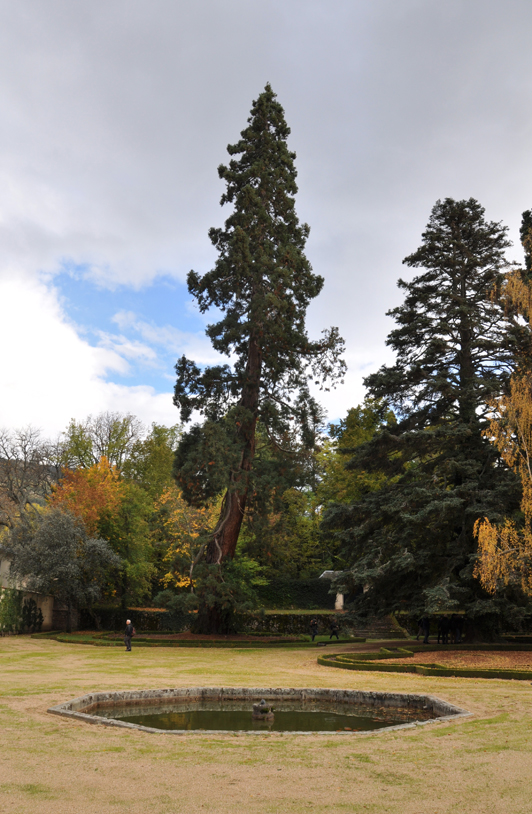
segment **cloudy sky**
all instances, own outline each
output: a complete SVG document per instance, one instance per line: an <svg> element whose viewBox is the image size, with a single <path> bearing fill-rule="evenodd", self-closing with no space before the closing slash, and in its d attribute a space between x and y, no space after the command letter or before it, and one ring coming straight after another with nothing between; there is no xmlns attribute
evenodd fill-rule
<svg viewBox="0 0 532 814"><path fill-rule="evenodd" d="M393 324L384 314L401 300L395 281L411 274L400 262L416 248L436 199L477 197L490 219L507 223L515 244L509 259L521 259L518 233L521 211L532 207L532 6L529 0L150 0L0 0L0 426L16 427L31 423L54 436L70 421L104 410L132 412L146 422L176 423L178 414L171 401L175 361L183 352L202 364L215 360L204 334L205 320L195 309L184 283L188 269L207 272L215 258L206 232L228 216L218 203L223 190L216 167L226 160L226 145L237 140L253 101L269 80L285 110L299 174L298 215L312 227L307 252L316 272L325 277L325 289L309 310L309 333L316 337L323 328L336 324L346 341L349 371L344 385L324 400L331 420L339 417L363 398L362 377L390 358L384 341Z"/></svg>

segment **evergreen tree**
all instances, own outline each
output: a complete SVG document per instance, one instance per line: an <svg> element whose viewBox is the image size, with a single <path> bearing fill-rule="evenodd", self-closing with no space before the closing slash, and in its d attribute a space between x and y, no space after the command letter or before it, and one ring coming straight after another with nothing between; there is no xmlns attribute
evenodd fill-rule
<svg viewBox="0 0 532 814"><path fill-rule="evenodd" d="M389 312L398 325L386 341L397 353L395 364L369 376L365 382L372 397L386 400L399 418L361 448L350 465L387 474L390 480L381 488L349 506L336 505L327 512L324 527L341 528L341 540L354 565L343 581L351 588L365 588L354 603L358 610L386 612L403 608L432 611L459 603L473 615L495 609L485 596L479 601L480 585L472 578L476 549L473 530L476 519L484 516L496 521L519 502L519 490L515 477L504 465L497 450L482 435L489 409L487 403L504 390L510 375L518 328L494 297L507 265L503 255L509 244L504 226L484 219L484 210L476 200L457 201L446 199L436 203L419 249L403 261L407 266L424 270L410 282L398 281L406 296L403 304Z"/></svg>
<svg viewBox="0 0 532 814"><path fill-rule="evenodd" d="M520 230L520 236L525 256L525 263L524 276L526 280L530 280L532 273L532 210L526 210L522 215L522 220Z"/></svg>
<svg viewBox="0 0 532 814"><path fill-rule="evenodd" d="M309 226L299 223L294 206L296 187L295 154L288 149L287 141L290 131L284 119L284 112L269 84L253 104L248 124L237 144L228 146L231 162L218 168L219 176L227 185L220 202L234 207L223 228L212 228L208 234L219 255L213 270L201 276L192 270L188 277L188 287L203 313L213 306L223 314L221 319L206 329L215 350L235 360L232 366L225 364L201 369L183 356L178 362L174 403L180 408L182 421L187 422L195 409L206 419L184 434L177 451L174 472L185 499L199 505L225 489L220 517L204 548L205 562L218 565L233 558L250 491L258 489L253 475L258 422L274 450L282 448L282 440L296 425L302 442L311 447L321 411L309 391L309 377L321 385L342 375L344 364L338 360L343 344L335 328L325 332L321 341L310 341L304 324L307 306L321 291L324 279L314 274L304 252ZM224 626L212 610L209 627Z"/></svg>

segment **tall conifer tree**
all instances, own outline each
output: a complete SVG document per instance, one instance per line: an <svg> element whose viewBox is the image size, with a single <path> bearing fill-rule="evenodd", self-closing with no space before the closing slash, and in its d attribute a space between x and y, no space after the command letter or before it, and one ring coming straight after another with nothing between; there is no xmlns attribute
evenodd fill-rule
<svg viewBox="0 0 532 814"><path fill-rule="evenodd" d="M219 520L202 553L207 563L220 565L233 557L250 492L261 488L254 466L258 422L273 450L280 453L297 426L298 438L310 446L321 410L309 392L309 378L322 386L342 376L344 366L339 357L344 345L335 328L324 332L321 341L310 341L305 326L307 306L322 290L323 278L313 273L304 251L310 227L299 223L294 204L296 185L295 154L288 149L287 140L290 132L281 106L269 84L253 104L247 128L241 132L241 140L227 148L231 158L229 164L220 166L217 173L227 186L220 203L234 206L223 228L212 228L208 234L219 255L213 269L202 276L191 270L187 284L202 313L214 306L223 316L206 329L214 349L235 361L232 365L224 364L202 369L183 356L176 365L177 378L174 401L185 422L198 410L206 420L185 433L177 450L174 472L186 500L197 505L226 490ZM276 476L269 466L268 478Z"/></svg>
<svg viewBox="0 0 532 814"><path fill-rule="evenodd" d="M386 342L396 353L396 363L369 376L365 381L372 397L386 400L399 418L360 450L352 465L382 470L390 479L384 487L348 507L332 507L325 518L325 528L340 530L345 549L354 565L346 580L351 586L364 586L367 590L357 598L358 609L386 611L408 608L433 610L460 602L474 614L480 586L471 578L476 548L473 530L475 521L482 515L494 519L516 507L519 495L516 481L482 433L486 425L487 401L501 393L509 381L518 328L494 297L507 266L503 253L509 245L503 225L485 220L483 208L473 199L458 201L447 199L436 203L419 249L403 261L406 265L423 271L409 282L397 283L405 292L405 302L388 313L398 323Z"/></svg>

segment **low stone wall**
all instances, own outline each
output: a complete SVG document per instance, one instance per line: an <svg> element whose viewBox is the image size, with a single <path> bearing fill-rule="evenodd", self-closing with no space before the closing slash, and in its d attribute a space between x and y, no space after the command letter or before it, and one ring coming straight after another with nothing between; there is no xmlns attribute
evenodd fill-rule
<svg viewBox="0 0 532 814"><path fill-rule="evenodd" d="M263 698L268 702L283 701L297 702L320 701L349 704L355 706L370 707L374 706L423 711L424 715L431 713L433 717L428 720L419 721L383 728L375 731L380 732L421 726L430 723L470 715L470 713L434 696L416 694L373 692L354 690L311 688L257 688L194 687L163 689L92 693L47 709L49 713L106 726L118 726L160 734L196 735L201 734L225 734L224 730L203 730L199 732L187 730L162 730L98 716L97 710L118 705L129 706L165 703L179 701L186 703L197 701L216 701L248 699L251 704ZM265 732L249 730L240 734L259 735L264 736ZM282 734L315 735L320 732L293 732ZM327 736L351 734L347 732L326 732Z"/></svg>

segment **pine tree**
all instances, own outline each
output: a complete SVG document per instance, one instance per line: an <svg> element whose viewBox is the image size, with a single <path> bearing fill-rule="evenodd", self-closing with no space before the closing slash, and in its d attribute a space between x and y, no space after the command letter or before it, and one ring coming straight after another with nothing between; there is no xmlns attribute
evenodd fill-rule
<svg viewBox="0 0 532 814"><path fill-rule="evenodd" d="M351 588L366 587L355 602L357 609L385 612L401 609L432 611L459 603L473 614L495 609L492 602L477 604L480 587L473 577L476 546L473 529L477 518L484 516L496 521L519 503L519 491L515 476L504 465L497 450L483 437L489 401L506 388L511 370L517 330L511 313L506 313L495 297L507 266L503 253L509 245L503 225L485 220L483 209L476 200L457 201L448 198L435 204L419 249L403 261L406 265L423 271L410 282L398 281L405 294L405 302L390 312L398 326L386 340L396 353L396 363L369 376L365 382L372 397L386 400L399 419L361 448L351 465L385 473L390 479L383 488L346 507L336 506L328 511L324 527L340 528L345 551L355 565L344 580Z"/></svg>
<svg viewBox="0 0 532 814"><path fill-rule="evenodd" d="M522 220L520 230L520 236L525 256L525 267L523 275L528 282L532 276L532 210L526 210L522 215Z"/></svg>
<svg viewBox="0 0 532 814"><path fill-rule="evenodd" d="M201 369L183 356L176 365L177 378L174 401L185 423L196 409L204 416L204 422L184 434L177 451L174 472L185 499L199 505L225 490L220 517L202 552L205 562L218 566L233 558L250 492L261 489L253 474L258 422L272 449L280 451L296 425L301 443L311 446L320 414L319 406L309 392L309 378L321 386L342 376L344 366L339 358L343 345L335 328L325 331L321 341L310 341L305 326L306 308L322 289L324 279L313 272L304 250L310 227L299 223L294 206L296 187L295 154L288 149L287 140L290 132L281 107L269 84L253 104L247 128L241 133L241 140L227 148L232 160L217 171L227 186L220 203L234 206L223 228L212 228L208 234L219 255L213 269L202 276L191 270L187 284L202 313L213 307L222 312L222 319L206 328L214 349L235 362ZM214 611L208 615L210 628L225 626Z"/></svg>

